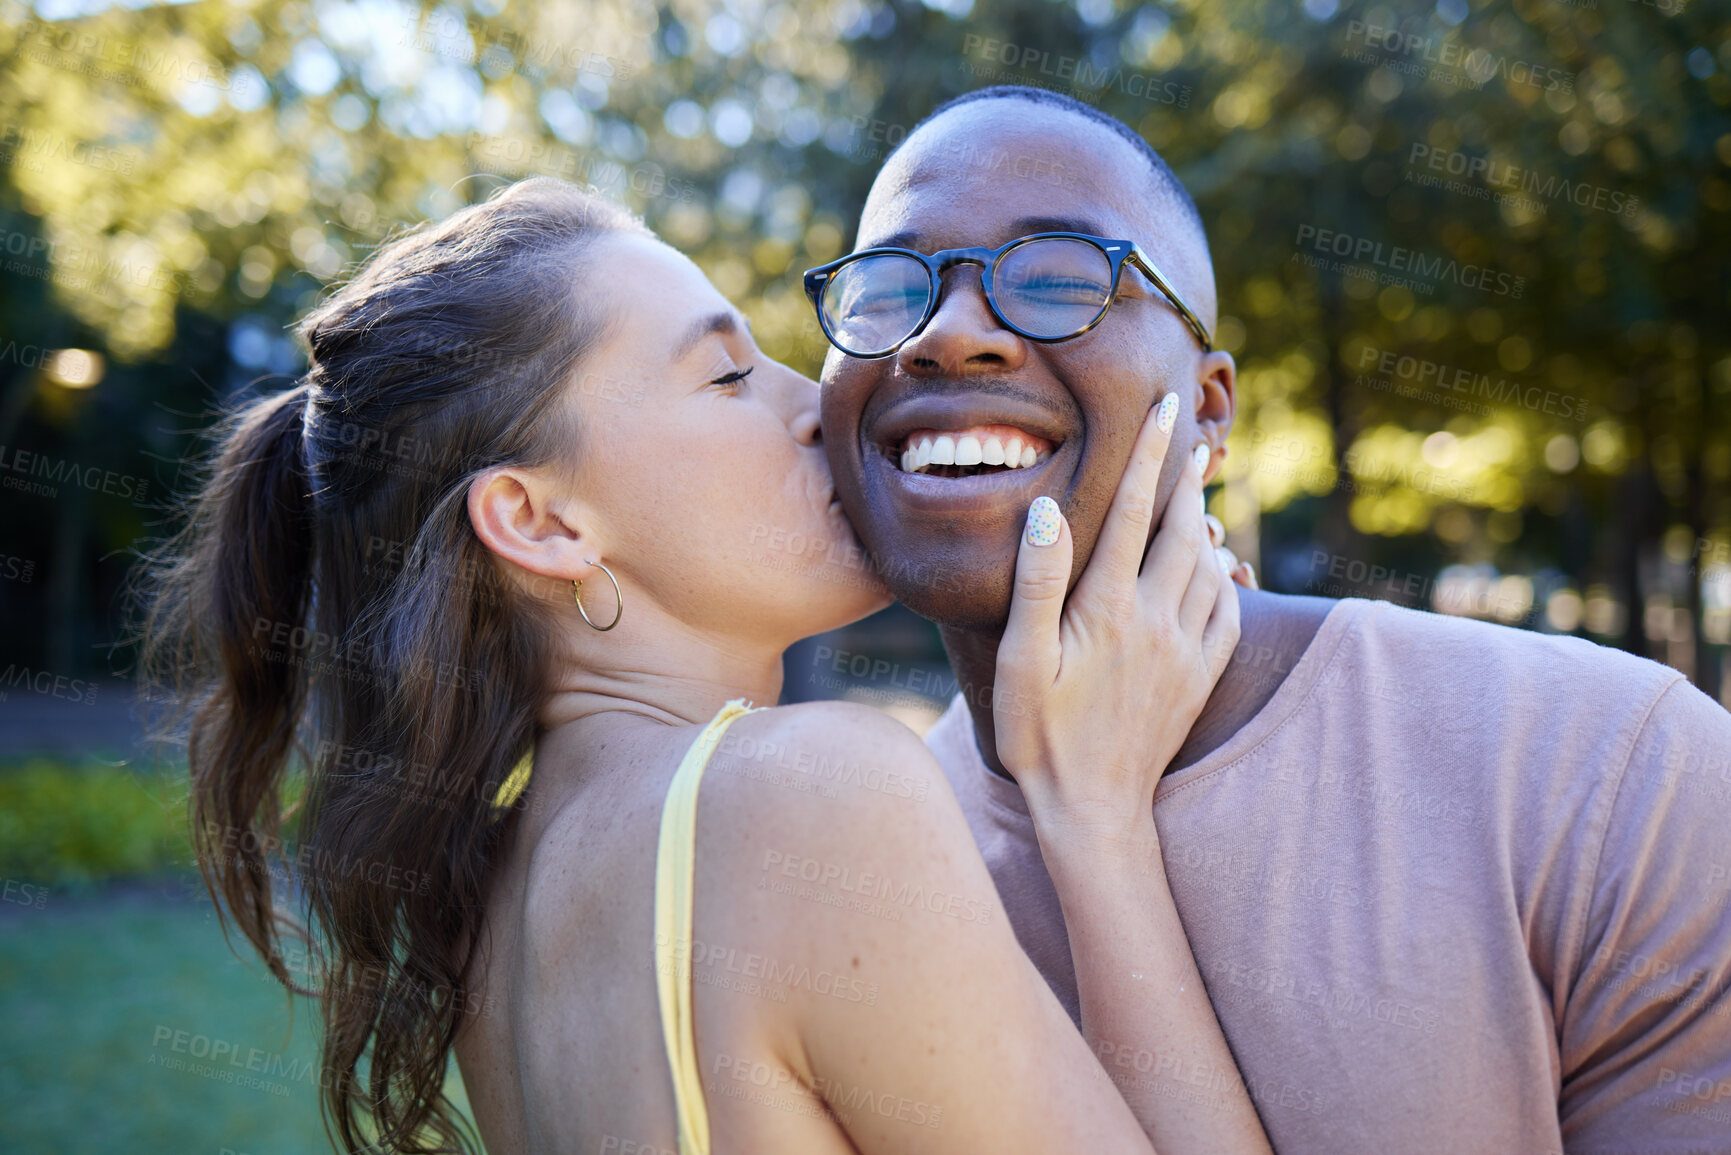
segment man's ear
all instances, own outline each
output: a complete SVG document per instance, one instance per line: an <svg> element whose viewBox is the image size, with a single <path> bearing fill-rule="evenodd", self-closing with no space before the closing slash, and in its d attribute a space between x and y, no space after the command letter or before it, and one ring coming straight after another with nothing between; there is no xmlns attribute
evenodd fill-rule
<svg viewBox="0 0 1731 1155"><path fill-rule="evenodd" d="M1198 431L1217 455L1223 450L1236 414L1236 366L1231 354L1218 350L1202 355L1197 368L1198 400L1195 419ZM1208 471L1211 477L1214 472L1212 468Z"/></svg>
<svg viewBox="0 0 1731 1155"><path fill-rule="evenodd" d="M536 472L512 467L486 471L472 480L466 499L470 522L481 541L491 552L525 571L561 581L581 580L596 571L592 561L606 552L591 524L591 517L580 501Z"/></svg>

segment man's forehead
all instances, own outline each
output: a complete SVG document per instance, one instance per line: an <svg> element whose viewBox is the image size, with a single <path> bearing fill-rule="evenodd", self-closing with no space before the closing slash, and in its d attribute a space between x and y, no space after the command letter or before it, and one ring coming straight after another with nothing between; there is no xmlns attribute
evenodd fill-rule
<svg viewBox="0 0 1731 1155"><path fill-rule="evenodd" d="M1034 231L1072 231L1111 236L1133 236L1148 230L1146 193L1150 179L1145 163L1123 139L1089 120L1022 101L999 100L958 107L923 127L891 158L874 182L861 221L860 244L896 244L919 248L923 242L949 243L959 228L972 234L963 244L1000 243Z"/></svg>

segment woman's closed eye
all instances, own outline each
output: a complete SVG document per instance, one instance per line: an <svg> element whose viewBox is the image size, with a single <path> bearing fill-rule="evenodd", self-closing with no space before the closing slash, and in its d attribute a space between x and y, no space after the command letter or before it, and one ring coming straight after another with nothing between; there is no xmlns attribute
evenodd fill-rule
<svg viewBox="0 0 1731 1155"><path fill-rule="evenodd" d="M754 370L755 366L749 366L742 370L735 370L715 379L710 382L711 385L722 386L733 392L737 392L739 384Z"/></svg>

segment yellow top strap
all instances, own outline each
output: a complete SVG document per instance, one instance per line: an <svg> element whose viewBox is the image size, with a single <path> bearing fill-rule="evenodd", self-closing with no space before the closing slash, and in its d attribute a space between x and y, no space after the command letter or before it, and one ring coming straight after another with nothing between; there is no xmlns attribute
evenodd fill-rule
<svg viewBox="0 0 1731 1155"><path fill-rule="evenodd" d="M655 884L655 960L662 1027L673 1078L681 1155L710 1155L709 1120L696 1052L692 999L691 960L697 795L701 778L711 756L729 725L737 718L752 711L741 698L726 703L690 747L674 775L665 800L659 835Z"/></svg>
<svg viewBox="0 0 1731 1155"><path fill-rule="evenodd" d="M497 820L503 816L523 792L528 784L532 768L534 752L534 744L532 740L530 745L500 786L492 803L492 819Z"/></svg>

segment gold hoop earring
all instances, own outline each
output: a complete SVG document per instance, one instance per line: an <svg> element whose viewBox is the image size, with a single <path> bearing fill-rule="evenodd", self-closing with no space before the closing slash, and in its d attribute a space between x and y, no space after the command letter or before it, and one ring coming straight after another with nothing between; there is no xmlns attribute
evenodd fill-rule
<svg viewBox="0 0 1731 1155"><path fill-rule="evenodd" d="M617 606L615 617L607 626L597 626L589 617L581 601L581 580L572 580L575 603L585 622L600 633L610 631L618 625L623 613L623 602L621 590L616 578L604 564L597 562L591 562L603 571L609 578L615 590Z"/></svg>

